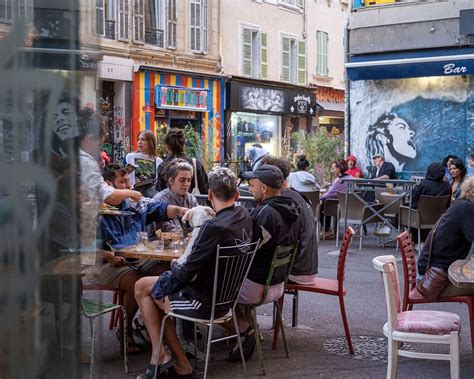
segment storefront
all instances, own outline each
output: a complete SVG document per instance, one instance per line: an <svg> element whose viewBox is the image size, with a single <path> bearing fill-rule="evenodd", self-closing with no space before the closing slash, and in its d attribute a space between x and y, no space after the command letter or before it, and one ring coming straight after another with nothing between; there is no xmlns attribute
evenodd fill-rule
<svg viewBox="0 0 474 379"><path fill-rule="evenodd" d="M317 84L315 92L318 105L317 110L317 118L318 126L324 128L333 135L342 135L344 131L344 90L331 87L320 86Z"/></svg>
<svg viewBox="0 0 474 379"><path fill-rule="evenodd" d="M276 155L288 155L291 150L291 133L300 130L309 130L311 126L311 118L315 115L316 99L314 92L302 87L292 86L282 87L281 83L277 83L273 86L267 84L263 85L257 81L230 80L227 85L226 125L228 125L226 138L227 154L234 161L241 161L245 159L245 153L253 144L257 143L270 153Z"/></svg>
<svg viewBox="0 0 474 379"><path fill-rule="evenodd" d="M157 69L149 67L140 66L138 71L134 72L133 84L132 127L133 140L132 145L136 148L136 137L140 130L149 130L155 133L174 127L182 128L190 127L200 135L201 148L199 155L207 154L209 160L218 161L223 157L224 150L223 135L221 117L224 111L224 77L217 76Z"/></svg>

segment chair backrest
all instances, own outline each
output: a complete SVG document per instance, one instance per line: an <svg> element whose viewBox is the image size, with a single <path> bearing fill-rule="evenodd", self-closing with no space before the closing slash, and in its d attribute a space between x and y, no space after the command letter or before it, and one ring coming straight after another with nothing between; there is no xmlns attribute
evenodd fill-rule
<svg viewBox="0 0 474 379"><path fill-rule="evenodd" d="M365 205L352 193L347 193L347 220L362 220L363 218ZM346 193L340 192L338 194L340 218L345 218L346 214L345 215Z"/></svg>
<svg viewBox="0 0 474 379"><path fill-rule="evenodd" d="M382 192L378 193L376 193L376 200L380 203L384 205L384 206L394 202L393 204L384 209L383 213L386 215L395 215L399 213L400 206L402 205L403 201L403 196L401 195L389 195L385 194Z"/></svg>
<svg viewBox="0 0 474 379"><path fill-rule="evenodd" d="M397 320L397 314L401 312L398 275L396 260L393 255L388 255L382 256L375 257L372 261L375 269L381 272L384 286L386 309L387 311L389 334L395 329Z"/></svg>
<svg viewBox="0 0 474 379"><path fill-rule="evenodd" d="M416 277L417 273L416 262L414 251L411 239L407 230L396 237L398 241L403 265L403 272L404 276L403 281L404 286L403 295L403 308L404 310L408 301L409 292L415 288L416 284Z"/></svg>
<svg viewBox="0 0 474 379"><path fill-rule="evenodd" d="M300 194L304 195L311 203L311 207L315 216L317 215L317 208L320 201L320 191L318 190L319 191L304 192L300 192Z"/></svg>
<svg viewBox="0 0 474 379"><path fill-rule="evenodd" d="M212 312L211 319L214 316L215 306L228 305L235 305L239 295L242 284L247 275L254 257L259 245L259 241L251 243L247 243L239 245L222 247L218 246L217 250L212 303Z"/></svg>
<svg viewBox="0 0 474 379"><path fill-rule="evenodd" d="M287 284L288 278L290 274L298 248L299 242L287 246L279 245L275 248L274 254L272 260L261 300L256 306L263 304L265 300L275 271L279 268L285 266L284 285L285 289Z"/></svg>
<svg viewBox="0 0 474 379"><path fill-rule="evenodd" d="M439 196L433 196L421 195L418 204L418 209L420 220L420 225L434 225L441 216L448 208L451 195Z"/></svg>
<svg viewBox="0 0 474 379"><path fill-rule="evenodd" d="M323 202L323 212L325 216L337 217L338 215L338 207L339 201L336 199L328 199Z"/></svg>
<svg viewBox="0 0 474 379"><path fill-rule="evenodd" d="M351 241L352 237L355 233L354 229L352 227L348 227L344 235L341 246L338 261L337 272L338 288L342 290L345 277L345 264L349 245Z"/></svg>

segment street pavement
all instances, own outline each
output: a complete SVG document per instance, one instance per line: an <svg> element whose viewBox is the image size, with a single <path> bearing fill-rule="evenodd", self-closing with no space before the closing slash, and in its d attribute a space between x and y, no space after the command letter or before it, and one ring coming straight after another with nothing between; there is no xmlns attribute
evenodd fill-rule
<svg viewBox="0 0 474 379"><path fill-rule="evenodd" d="M346 308L352 337L361 341L378 341L377 345L369 347L357 344L355 357L345 356L343 350L347 350L337 297L318 294L300 293L299 300L299 323L297 327L291 327L291 311L292 297L287 294L283 313L290 353L290 358L286 358L281 338L275 351L271 350L272 331L271 326L272 306L265 306L258 309L259 321L264 339L262 344L268 378L311 378L315 377L338 378L385 378L387 364L383 357L386 353L382 329L386 316L382 282L380 274L373 269L371 260L376 256L394 254L398 259L400 256L393 243L385 248L378 247L375 240L364 240L362 251L358 249L358 239L354 238L347 257L345 283L347 289ZM101 350L98 365L98 376L104 378L132 378L144 372L149 358L149 351L129 356L130 372L125 374L115 333L108 330L108 317L103 317L100 341ZM254 378L261 377L259 361L256 352L248 363L246 375L241 363L227 363L225 358L230 348L223 343L213 346L208 376L212 378L245 377ZM467 308L464 304L450 304L439 304L419 305L414 309L427 309L449 311L459 314L462 320L461 343L461 378L474 378L474 360L471 352L469 320ZM449 362L399 358L398 378L449 378ZM321 241L319 249L319 275L323 277L335 278L338 258L334 240L330 241ZM323 345L335 337L342 337L342 343L336 344L335 348L340 347L340 355L327 351ZM417 345L417 351L430 351L448 352L448 346ZM83 337L85 341L85 350L90 349L88 324L83 323ZM89 369L88 364L83 364L82 377L88 377ZM203 364L199 363L196 377L200 378L203 374ZM400 278L403 277L400 260L399 265Z"/></svg>

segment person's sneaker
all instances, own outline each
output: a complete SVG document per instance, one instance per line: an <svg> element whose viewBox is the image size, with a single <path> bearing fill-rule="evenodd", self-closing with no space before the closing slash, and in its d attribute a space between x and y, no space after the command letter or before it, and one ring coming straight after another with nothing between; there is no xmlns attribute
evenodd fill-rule
<svg viewBox="0 0 474 379"><path fill-rule="evenodd" d="M388 226L384 225L374 230L374 235L384 237L390 236L391 232L391 228Z"/></svg>
<svg viewBox="0 0 474 379"><path fill-rule="evenodd" d="M245 332L240 334L245 338L242 342L242 347L244 358L246 361L250 359L254 352L256 343L255 334L253 330L250 326ZM229 354L226 360L229 362L235 362L241 360L240 352L237 343L234 348Z"/></svg>

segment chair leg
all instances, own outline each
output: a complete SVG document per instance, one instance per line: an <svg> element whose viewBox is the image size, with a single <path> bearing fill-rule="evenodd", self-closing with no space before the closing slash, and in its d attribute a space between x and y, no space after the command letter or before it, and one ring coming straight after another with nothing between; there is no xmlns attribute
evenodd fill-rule
<svg viewBox="0 0 474 379"><path fill-rule="evenodd" d="M204 375L204 379L208 378L207 377L208 367L210 353L212 342L213 328L214 324L215 323L211 322L208 329L208 336L206 350L205 364Z"/></svg>
<svg viewBox="0 0 474 379"><path fill-rule="evenodd" d="M123 350L124 362L124 367L125 373L129 373L128 351L128 338L127 340L128 333L127 320L127 316L126 311L124 307L121 307L122 314L121 323L121 327L122 331L121 336L122 341L121 346L121 350ZM117 313L118 315L118 310Z"/></svg>
<svg viewBox="0 0 474 379"><path fill-rule="evenodd" d="M278 337L280 329L280 325L278 322L278 315L276 312L276 320L274 323L274 331L272 343L272 350L275 350L276 348ZM278 300L279 306L280 304L280 309L282 309L284 300L284 294L285 296L284 292L281 297ZM276 310L276 302L274 302L274 310Z"/></svg>
<svg viewBox="0 0 474 379"><path fill-rule="evenodd" d="M422 244L421 239L421 229L418 229L418 257L420 257L421 253Z"/></svg>
<svg viewBox="0 0 474 379"><path fill-rule="evenodd" d="M197 325L198 324L194 323L194 367L195 371L197 368L197 360L198 362L197 355Z"/></svg>
<svg viewBox="0 0 474 379"><path fill-rule="evenodd" d="M109 330L113 330L113 328L116 324L116 320L117 314L116 310L111 311L111 315L109 323ZM112 302L113 304L117 304L118 296L117 292L114 292L113 294L113 298Z"/></svg>
<svg viewBox="0 0 474 379"><path fill-rule="evenodd" d="M397 377L398 361L398 353L399 343L391 338L392 337L389 337L388 342L388 358L387 375L387 379L396 379Z"/></svg>
<svg viewBox="0 0 474 379"><path fill-rule="evenodd" d="M92 322L92 332L91 349L91 353L90 372L90 379L93 379L94 375L95 357L95 342L97 331L97 323L95 319L95 317Z"/></svg>
<svg viewBox="0 0 474 379"><path fill-rule="evenodd" d="M345 296L341 295L339 297L340 308L346 337L350 354L354 355L354 352L351 337L349 328L346 314L345 310L344 297Z"/></svg>
<svg viewBox="0 0 474 379"><path fill-rule="evenodd" d="M263 355L260 338L260 331L258 326L256 310L256 307L252 306L251 307L252 319L253 327L255 335L256 342L256 346L262 371L262 373L265 377L266 373L264 363Z"/></svg>
<svg viewBox="0 0 474 379"><path fill-rule="evenodd" d="M242 343L240 337L240 331L237 319L235 314L233 313L232 317L233 319L234 325L236 332L237 336L237 340L241 358L241 359L244 369L245 374L247 371L246 364L243 352ZM254 332L255 334L255 329Z"/></svg>
<svg viewBox="0 0 474 379"><path fill-rule="evenodd" d="M277 323L280 325L282 336L283 341L286 355L287 358L289 358L289 352L287 343L286 338L283 322L282 317L282 313L280 305L278 301L277 301L273 303L275 303L277 311Z"/></svg>
<svg viewBox="0 0 474 379"><path fill-rule="evenodd" d="M469 314L470 323L471 341L471 348L474 353L474 299L471 300L471 301L467 303Z"/></svg>
<svg viewBox="0 0 474 379"><path fill-rule="evenodd" d="M459 340L459 332L451 332L450 353L450 373L451 379L459 379L460 375L460 363Z"/></svg>
<svg viewBox="0 0 474 379"><path fill-rule="evenodd" d="M298 291L295 291L293 295L293 304L292 315L292 327L296 327L298 324L298 304L299 298ZM283 304L284 303L280 304L283 305Z"/></svg>
<svg viewBox="0 0 474 379"><path fill-rule="evenodd" d="M363 233L362 228L360 228L360 232L359 245L359 249L360 251L362 247L362 243Z"/></svg>
<svg viewBox="0 0 474 379"><path fill-rule="evenodd" d="M336 216L335 218L334 216L334 227L336 238L336 247L338 247L339 243L339 236L338 227L339 221Z"/></svg>

